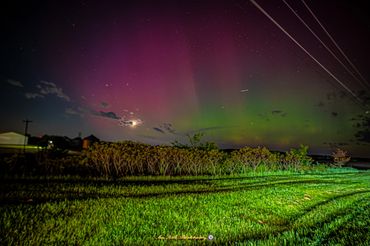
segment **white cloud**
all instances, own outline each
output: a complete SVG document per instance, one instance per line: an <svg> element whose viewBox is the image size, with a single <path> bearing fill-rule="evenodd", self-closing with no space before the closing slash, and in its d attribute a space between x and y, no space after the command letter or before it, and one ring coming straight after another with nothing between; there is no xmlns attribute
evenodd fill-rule
<svg viewBox="0 0 370 246"><path fill-rule="evenodd" d="M70 100L69 96L68 96L63 92L62 88L57 87L55 83L46 81L40 81L40 84L37 85L38 90L39 88L39 93L46 95L53 94L60 98L61 98L69 102Z"/></svg>
<svg viewBox="0 0 370 246"><path fill-rule="evenodd" d="M65 111L66 114L73 115L79 115L81 114L77 111L71 108L66 108Z"/></svg>
<svg viewBox="0 0 370 246"><path fill-rule="evenodd" d="M25 97L28 99L34 99L39 97L40 98L44 98L44 96L38 93L25 93Z"/></svg>
<svg viewBox="0 0 370 246"><path fill-rule="evenodd" d="M136 127L144 123L143 122L141 119L137 119L125 120L122 118L118 119L119 122L119 126L126 127Z"/></svg>
<svg viewBox="0 0 370 246"><path fill-rule="evenodd" d="M24 86L20 81L9 79L8 78L6 82L11 85L18 87L24 87Z"/></svg>
<svg viewBox="0 0 370 246"><path fill-rule="evenodd" d="M68 115L73 116L77 116L84 117L84 116L86 113L86 109L85 109L81 107L70 106L70 107L65 108L65 114Z"/></svg>

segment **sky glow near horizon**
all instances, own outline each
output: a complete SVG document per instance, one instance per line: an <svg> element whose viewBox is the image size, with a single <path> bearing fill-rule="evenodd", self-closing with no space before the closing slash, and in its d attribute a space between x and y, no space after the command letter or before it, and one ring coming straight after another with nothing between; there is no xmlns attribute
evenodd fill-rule
<svg viewBox="0 0 370 246"><path fill-rule="evenodd" d="M7 14L2 22L7 38L1 41L1 83L2 121L0 131L23 131L22 119L32 119L29 129L32 135L54 134L75 137L81 132L83 136L93 134L104 140L113 141L132 140L154 144L169 144L174 141L186 142L186 135L204 131L205 140L216 142L222 148L263 145L275 150L284 150L304 144L309 145L313 153L329 153L336 147L340 147L357 156L369 156L370 128L369 100L369 86L358 83L346 71L285 6L282 1L261 1L257 2L315 57L364 101L363 106L358 102L254 6L248 1L129 1L124 3L89 1L50 3L43 1L27 5L9 4ZM370 24L364 8L346 3L306 1L366 79L370 79L368 68ZM299 1L288 1L332 49L336 48Z"/></svg>

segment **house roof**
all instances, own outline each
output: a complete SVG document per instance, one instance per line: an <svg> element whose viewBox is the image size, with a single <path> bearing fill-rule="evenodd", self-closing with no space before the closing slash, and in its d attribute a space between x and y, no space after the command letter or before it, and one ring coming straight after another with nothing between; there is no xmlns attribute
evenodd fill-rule
<svg viewBox="0 0 370 246"><path fill-rule="evenodd" d="M88 140L92 142L95 141L100 141L98 138L93 135L91 135L86 137L85 136L84 140Z"/></svg>

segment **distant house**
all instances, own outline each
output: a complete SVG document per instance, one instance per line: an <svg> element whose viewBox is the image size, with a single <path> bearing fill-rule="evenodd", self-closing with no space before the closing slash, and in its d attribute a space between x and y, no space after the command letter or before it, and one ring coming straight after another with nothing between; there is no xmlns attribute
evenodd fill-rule
<svg viewBox="0 0 370 246"><path fill-rule="evenodd" d="M84 138L82 142L82 147L83 149L87 149L92 145L95 143L101 141L98 138L93 135L91 135L89 136Z"/></svg>
<svg viewBox="0 0 370 246"><path fill-rule="evenodd" d="M0 145L21 145L28 144L28 137L25 136L25 135L14 132L8 132L4 133L1 133L0 136Z"/></svg>
<svg viewBox="0 0 370 246"><path fill-rule="evenodd" d="M81 137L75 137L77 138L73 138L71 141L71 146L69 147L73 150L81 150L83 141Z"/></svg>

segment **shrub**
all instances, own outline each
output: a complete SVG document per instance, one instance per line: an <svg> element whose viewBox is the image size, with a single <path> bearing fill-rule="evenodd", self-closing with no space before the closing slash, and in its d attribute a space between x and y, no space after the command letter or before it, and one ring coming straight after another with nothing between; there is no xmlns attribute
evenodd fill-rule
<svg viewBox="0 0 370 246"><path fill-rule="evenodd" d="M308 150L308 146L302 145L301 144L299 149L291 149L290 151L286 152L285 156L282 162L284 170L285 169L293 169L296 171L300 170L304 168L304 166L308 166L312 164L313 160L311 157L307 156Z"/></svg>
<svg viewBox="0 0 370 246"><path fill-rule="evenodd" d="M212 150L205 151L204 160L204 164L206 167L206 173L214 175L223 173L222 165L227 157L228 156L224 153L216 149L210 149Z"/></svg>
<svg viewBox="0 0 370 246"><path fill-rule="evenodd" d="M63 149L56 148L53 148L49 149L42 149L41 151L37 152L35 156L38 166L39 172L41 172L41 174L51 175L56 174L62 174L64 170L65 165L64 161L65 162L64 158L66 158L68 154L68 151Z"/></svg>
<svg viewBox="0 0 370 246"><path fill-rule="evenodd" d="M31 164L26 154L22 153L14 153L16 154L9 155L2 157L1 170L3 174L24 174L27 172L32 172L30 169L31 166L35 166L35 163L31 163L34 165L28 165L26 164Z"/></svg>
<svg viewBox="0 0 370 246"><path fill-rule="evenodd" d="M16 174L69 175L104 176L108 178L116 178L133 175L215 175L245 173L250 171L257 172L272 171L284 169L294 169L294 171L307 171L313 169L312 159L307 156L308 147L303 145L298 149L292 149L283 155L279 153L272 153L265 147L245 147L227 154L217 149L211 144L200 144L200 135L196 135L191 142L192 146L155 146L129 141L113 143L100 142L95 144L81 154L73 155L59 149L45 149L35 154L29 155L20 154L1 159L1 172L9 174ZM347 152L337 150L333 155L338 166L342 166L349 159Z"/></svg>
<svg viewBox="0 0 370 246"><path fill-rule="evenodd" d="M145 174L154 175L165 174L169 168L167 158L168 158L166 150L164 148L156 147L130 141L124 141L126 142L110 143L103 143L105 142L96 143L90 148L83 153L84 159L84 163L96 170L96 174L99 175L109 177L119 177L131 175L147 175Z"/></svg>
<svg viewBox="0 0 370 246"><path fill-rule="evenodd" d="M268 168L273 167L278 161L278 156L272 153L265 147L259 147L255 148L249 147L244 147L240 149L232 152L231 155L231 160L239 164L239 168L236 168L244 172L248 171L248 169L253 169L251 170L256 171L259 166L263 164L264 166ZM235 168L231 169L235 170Z"/></svg>
<svg viewBox="0 0 370 246"><path fill-rule="evenodd" d="M204 133L200 132L198 133L196 133L193 135L188 134L186 135L188 139L189 143L190 144L183 144L177 141L177 140L172 143L172 146L179 148L189 148L193 149L212 150L217 150L218 148L215 142L202 142L202 138L204 137Z"/></svg>
<svg viewBox="0 0 370 246"><path fill-rule="evenodd" d="M333 165L336 167L342 167L347 163L350 161L351 157L349 156L347 151L338 148L332 153L333 161Z"/></svg>
<svg viewBox="0 0 370 246"><path fill-rule="evenodd" d="M129 175L188 175L211 174L221 173L219 164L224 158L224 154L216 149L208 150L197 148L184 148L165 146L152 146L128 141L119 143L97 143L83 153L83 163L95 170L97 175L109 177L119 177Z"/></svg>

